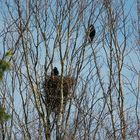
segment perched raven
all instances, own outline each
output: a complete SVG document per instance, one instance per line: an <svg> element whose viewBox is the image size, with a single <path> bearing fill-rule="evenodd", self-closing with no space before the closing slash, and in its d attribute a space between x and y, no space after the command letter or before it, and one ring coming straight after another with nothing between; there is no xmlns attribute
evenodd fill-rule
<svg viewBox="0 0 140 140"><path fill-rule="evenodd" d="M58 71L57 67L54 67L53 71L52 72L53 75L55 76L59 75L59 71Z"/></svg>
<svg viewBox="0 0 140 140"><path fill-rule="evenodd" d="M91 24L88 29L88 34L89 42L92 42L95 36L96 31L95 30L94 25Z"/></svg>

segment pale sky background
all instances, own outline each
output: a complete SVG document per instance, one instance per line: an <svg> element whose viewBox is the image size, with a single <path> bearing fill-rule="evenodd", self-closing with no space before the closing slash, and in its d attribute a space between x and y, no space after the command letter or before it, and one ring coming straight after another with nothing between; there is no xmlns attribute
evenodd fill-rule
<svg viewBox="0 0 140 140"><path fill-rule="evenodd" d="M124 12L129 12L128 19L128 24L127 29L129 33L130 38L128 42L128 51L129 49L129 45L130 47L134 45L135 46L136 41L134 40L136 40L133 35L133 33L137 35L136 30L134 30L133 26L132 28L132 23L136 21L136 23L138 18L137 15L136 4L136 0L128 0L128 1L125 7L126 11ZM0 57L2 56L3 52L2 53L3 48L3 44L1 38L3 27L4 27L3 23L2 19L3 21L3 15L4 17L7 13L6 14L6 9L2 3L3 3L3 0L0 0L0 48L1 46L0 51ZM133 64L135 67L137 71L137 73L140 69L140 60L138 63L136 56L136 55L133 51L132 49L132 52L128 55L130 56L128 57L126 57L125 62L125 64L130 64L130 61L129 57L130 57L132 60ZM133 71L131 74L131 72L126 70L125 68L123 72L125 76L131 80L135 81L137 82L132 84L136 85L135 84L137 85L138 74L134 74ZM130 95L129 93L127 97L126 95L126 98L129 98L125 100L127 105L128 104L131 105L134 100L134 104L135 102L135 96L130 97L129 95ZM97 30L97 34L96 37L99 37L97 36L100 31L100 26L98 24L98 20L95 24L96 30ZM55 58L55 62L56 62L55 66L57 66L60 72L60 66L57 60L57 58ZM85 71L88 70L88 66L84 71L84 72L82 73L86 75ZM19 100L17 103L17 107L20 101L19 98L16 99ZM126 91L130 91L124 87L125 92ZM7 48L4 49L7 50ZM140 52L139 53L140 55Z"/></svg>

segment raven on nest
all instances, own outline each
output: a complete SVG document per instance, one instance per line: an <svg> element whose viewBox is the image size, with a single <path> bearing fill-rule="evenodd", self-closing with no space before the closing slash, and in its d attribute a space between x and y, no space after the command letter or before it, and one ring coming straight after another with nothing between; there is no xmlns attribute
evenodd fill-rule
<svg viewBox="0 0 140 140"><path fill-rule="evenodd" d="M91 24L88 28L88 36L89 42L92 42L95 36L96 31L94 27L95 26Z"/></svg>
<svg viewBox="0 0 140 140"><path fill-rule="evenodd" d="M58 76L59 75L59 71L58 71L57 67L54 67L54 68L51 73L51 75Z"/></svg>

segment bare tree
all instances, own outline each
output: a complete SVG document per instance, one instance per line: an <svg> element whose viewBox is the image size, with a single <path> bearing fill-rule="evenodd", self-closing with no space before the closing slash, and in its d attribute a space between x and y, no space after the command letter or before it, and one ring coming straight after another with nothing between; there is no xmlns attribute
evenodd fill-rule
<svg viewBox="0 0 140 140"><path fill-rule="evenodd" d="M133 49L129 46L133 40L129 34L128 28L130 24L129 8L126 9L127 1L120 0L116 1L106 0L62 0L57 0L53 1L47 0L27 1L17 0L6 0L1 2L2 7L0 11L1 17L0 39L2 43L1 51L3 56L10 48L14 54L8 60L11 64L11 71L4 77L0 91L0 95L4 99L4 103L8 111L11 115L11 120L4 125L5 135L5 139L31 139L48 140L52 139L61 140L92 140L90 139L99 140L112 139L112 140L136 138L134 133L137 131L137 138L139 138L139 118L138 109L139 103L138 84L134 85L130 80L134 77L128 76L128 73L136 75L135 67L132 60ZM94 25L96 32L95 36L92 41L88 41L89 29L90 25ZM60 75L54 75L53 71L54 66L58 68ZM130 108L131 97L136 99ZM137 55L137 60L139 60L139 55ZM134 121L132 116L135 116ZM135 110L136 113L131 112ZM129 104L127 101L129 98Z"/></svg>

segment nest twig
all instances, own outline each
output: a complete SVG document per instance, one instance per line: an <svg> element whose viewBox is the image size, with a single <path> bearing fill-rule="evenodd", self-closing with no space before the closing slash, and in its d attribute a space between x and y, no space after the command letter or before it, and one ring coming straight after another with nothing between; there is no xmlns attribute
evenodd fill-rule
<svg viewBox="0 0 140 140"><path fill-rule="evenodd" d="M44 90L45 92L45 103L46 107L50 109L52 113L53 112L58 112L60 108L61 98L61 76L47 76L45 80ZM71 90L74 84L74 78L67 76L65 78L64 76L63 85L63 93L64 99L63 104L64 102L64 108L66 104L69 99L71 94Z"/></svg>

